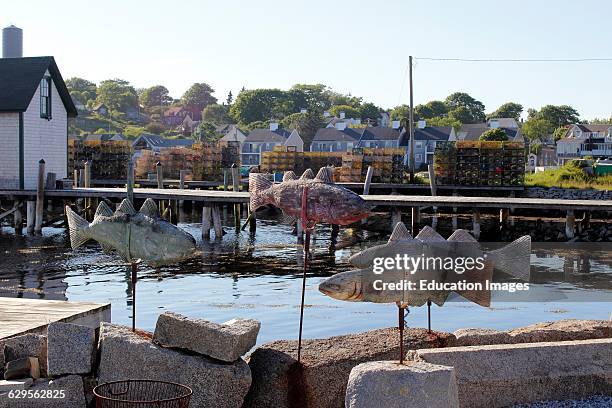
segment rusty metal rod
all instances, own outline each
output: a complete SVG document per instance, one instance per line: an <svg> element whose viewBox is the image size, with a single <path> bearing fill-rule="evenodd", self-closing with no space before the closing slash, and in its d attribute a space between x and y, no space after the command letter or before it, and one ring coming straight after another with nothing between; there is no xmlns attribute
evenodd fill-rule
<svg viewBox="0 0 612 408"><path fill-rule="evenodd" d="M304 230L305 230L304 255L303 268L303 274L301 298L298 343L298 347L297 360L299 364L301 361L301 354L302 332L303 326L304 304L305 298L306 278L310 248L310 235L311 231L308 227L307 201L308 199L308 187L304 187L302 194L302 198L301 219L297 222L301 222Z"/></svg>

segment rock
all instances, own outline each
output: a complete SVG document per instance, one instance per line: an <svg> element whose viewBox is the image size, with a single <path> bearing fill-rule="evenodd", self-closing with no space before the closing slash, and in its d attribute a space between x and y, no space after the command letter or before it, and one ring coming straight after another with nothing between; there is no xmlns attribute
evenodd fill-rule
<svg viewBox="0 0 612 408"><path fill-rule="evenodd" d="M276 341L262 345L251 353L249 361L253 377L253 383L245 402L245 408L274 407L279 408L293 406L325 408L330 407L338 408L344 405L347 384L351 370L359 364L372 361L391 360L399 360L398 330L393 328L389 328L322 339L303 340L302 345L302 366L296 365L297 351L297 341ZM406 329L404 333L404 344L405 350L452 346L455 340L452 334L435 332L428 334L426 329Z"/></svg>
<svg viewBox="0 0 612 408"><path fill-rule="evenodd" d="M86 408L86 403L83 388L83 383L81 377L77 375L70 375L51 380L47 379L41 379L34 382L29 388L27 398L8 398L7 393L0 394L0 408L26 407L41 408L55 408L59 407L66 408ZM40 395L45 395L44 399Z"/></svg>
<svg viewBox="0 0 612 408"><path fill-rule="evenodd" d="M460 329L453 333L457 340L456 343L457 346L470 346L492 344L504 344L511 343L511 337L507 332L490 329L470 328Z"/></svg>
<svg viewBox="0 0 612 408"><path fill-rule="evenodd" d="M47 377L47 336L36 334L26 334L20 336L14 337L4 340L4 360L8 362L17 359L27 357L37 357L40 365L41 377Z"/></svg>
<svg viewBox="0 0 612 408"><path fill-rule="evenodd" d="M6 363L5 368L4 379L9 380L22 379L28 377L35 379L40 378L40 369L37 357L24 357L14 360L10 361Z"/></svg>
<svg viewBox="0 0 612 408"><path fill-rule="evenodd" d="M612 322L603 320L588 320L566 319L553 322L544 322L508 331L513 343L525 343L544 342L574 340L581 340L607 338L612 338Z"/></svg>
<svg viewBox="0 0 612 408"><path fill-rule="evenodd" d="M23 390L29 388L33 382L33 378L24 378L26 379L14 380L0 380L0 394L12 390Z"/></svg>
<svg viewBox="0 0 612 408"><path fill-rule="evenodd" d="M428 363L454 367L458 390L460 407L501 407L544 400L569 399L598 394L608 394L612 388L612 339L595 339L593 340L534 343L503 345L492 345L423 350L417 350L417 359Z"/></svg>
<svg viewBox="0 0 612 408"><path fill-rule="evenodd" d="M95 353L95 329L86 326L82 326L68 323L54 322L48 325L48 370L49 376L57 376L67 374L85 374L91 372Z"/></svg>
<svg viewBox="0 0 612 408"><path fill-rule="evenodd" d="M396 362L381 361L360 364L352 370L348 381L345 404L345 408L368 408L373 407L402 408L406 407L417 408L459 408L454 369L451 367L442 366L421 362L411 362L405 365L401 365Z"/></svg>
<svg viewBox="0 0 612 408"><path fill-rule="evenodd" d="M239 359L233 363L227 363L201 356L161 347L153 343L149 337L134 333L128 327L102 322L100 332L100 362L98 383L102 384L106 382L129 379L147 379L176 382L190 387L193 391L190 407L241 407L251 384L251 375L249 367L244 360Z"/></svg>
<svg viewBox="0 0 612 408"><path fill-rule="evenodd" d="M171 347L185 349L223 361L232 362L237 360L255 345L260 326L258 321L250 319L236 319L220 324L215 323L201 319L191 319L176 313L167 312L160 315L157 321L153 341L165 347Z"/></svg>

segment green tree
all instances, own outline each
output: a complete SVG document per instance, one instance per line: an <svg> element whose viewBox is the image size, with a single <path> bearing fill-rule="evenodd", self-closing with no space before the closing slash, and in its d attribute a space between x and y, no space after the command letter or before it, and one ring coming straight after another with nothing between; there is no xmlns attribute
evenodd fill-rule
<svg viewBox="0 0 612 408"><path fill-rule="evenodd" d="M580 122L579 115L577 110L567 105L561 105L557 106L553 105L544 105L535 115L535 117L546 120L552 124L556 127L578 123Z"/></svg>
<svg viewBox="0 0 612 408"><path fill-rule="evenodd" d="M245 126L244 127L249 130L256 129L265 129L269 128L270 124L270 123L269 119L268 121L255 121L250 123Z"/></svg>
<svg viewBox="0 0 612 408"><path fill-rule="evenodd" d="M219 125L232 122L232 120L228 112L228 107L223 105L215 104L211 104L206 107L202 112L202 120L210 122Z"/></svg>
<svg viewBox="0 0 612 408"><path fill-rule="evenodd" d="M403 104L398 106L397 106L391 110L390 115L390 119L394 121L399 120L402 126L406 127L408 123L409 115L410 108L409 105Z"/></svg>
<svg viewBox="0 0 612 408"><path fill-rule="evenodd" d="M554 130L555 126L547 120L542 118L534 117L524 122L522 126L522 132L528 139L532 141L541 140L547 135L551 134Z"/></svg>
<svg viewBox="0 0 612 408"><path fill-rule="evenodd" d="M105 104L112 112L121 112L125 113L129 108L134 108L138 106L138 97L135 88L130 85L128 81L117 79L103 80L98 87L96 102Z"/></svg>
<svg viewBox="0 0 612 408"><path fill-rule="evenodd" d="M82 103L87 104L88 101L95 100L97 95L97 88L96 84L92 82L82 78L77 77L73 77L66 80L66 85L72 97L77 99L81 101Z"/></svg>
<svg viewBox="0 0 612 408"><path fill-rule="evenodd" d="M523 106L520 104L512 102L508 102L503 104L495 111L488 115L489 118L513 118L518 121L523 110Z"/></svg>
<svg viewBox="0 0 612 408"><path fill-rule="evenodd" d="M363 122L369 121L371 124L376 125L380 116L380 112L383 110L372 103L367 102L362 104L359 110L360 114L360 118L361 118Z"/></svg>
<svg viewBox="0 0 612 408"><path fill-rule="evenodd" d="M322 84L294 84L290 90L301 92L305 105L300 108L306 108L309 110L313 110L317 112L322 112L330 107L332 103L330 96L331 90L326 86Z"/></svg>
<svg viewBox="0 0 612 408"><path fill-rule="evenodd" d="M461 127L462 123L449 117L433 117L435 118L426 119L426 125L429 126L448 126L453 127L457 132Z"/></svg>
<svg viewBox="0 0 612 408"><path fill-rule="evenodd" d="M340 112L344 112L346 118L360 118L360 113L359 109L349 105L335 105L330 107L329 112L332 116L340 117Z"/></svg>
<svg viewBox="0 0 612 408"><path fill-rule="evenodd" d="M231 89L228 93L227 99L226 100L226 104L228 107L231 106L231 105L233 101L233 95Z"/></svg>
<svg viewBox="0 0 612 408"><path fill-rule="evenodd" d="M166 130L164 125L160 122L156 121L158 122L151 122L146 125L145 128L146 131L153 134L160 134L164 132Z"/></svg>
<svg viewBox="0 0 612 408"><path fill-rule="evenodd" d="M199 108L200 110L204 109L208 105L217 103L217 99L213 96L214 90L211 86L205 83L195 83L182 95L181 102L185 105L194 106Z"/></svg>
<svg viewBox="0 0 612 408"><path fill-rule="evenodd" d="M506 133L503 129L499 128L493 128L495 129L490 129L482 133L479 139L482 141L507 141L508 137Z"/></svg>
<svg viewBox="0 0 612 408"><path fill-rule="evenodd" d="M417 105L414 110L417 117L421 119L429 119L437 117L441 117L448 113L448 106L444 102L435 100L424 104Z"/></svg>
<svg viewBox="0 0 612 408"><path fill-rule="evenodd" d="M362 98L353 96L349 94L343 94L329 90L326 93L329 100L329 107L336 105L346 105L350 106L354 108L359 108L362 102Z"/></svg>
<svg viewBox="0 0 612 408"><path fill-rule="evenodd" d="M219 139L219 135L216 132L216 127L214 123L208 122L203 120L196 129L194 133L194 137L198 140L202 142L214 142Z"/></svg>
<svg viewBox="0 0 612 408"><path fill-rule="evenodd" d="M462 124L467 124L474 123L474 118L471 112L465 107L461 106L449 111L448 116L451 120L459 122Z"/></svg>
<svg viewBox="0 0 612 408"><path fill-rule="evenodd" d="M319 129L325 126L323 118L319 113L313 111L309 111L305 113L294 113L281 120L280 124L283 128L290 129L296 129L303 140L306 146L310 145L318 129Z"/></svg>
<svg viewBox="0 0 612 408"><path fill-rule="evenodd" d="M151 87L143 89L139 96L140 103L146 108L156 107L168 105L174 100L169 96L169 90L164 86L160 85L156 85Z"/></svg>
<svg viewBox="0 0 612 408"><path fill-rule="evenodd" d="M122 133L126 138L130 139L134 139L141 135L141 134L145 132L145 128L131 125L127 125L129 126L126 126Z"/></svg>
<svg viewBox="0 0 612 408"><path fill-rule="evenodd" d="M459 116L463 118L462 123L479 123L485 121L485 115L484 111L485 107L483 103L475 99L466 93L456 92L446 97L445 103L448 107L450 117L450 113L459 109L463 108L460 113L456 113L454 117L458 118Z"/></svg>
<svg viewBox="0 0 612 408"><path fill-rule="evenodd" d="M286 99L285 93L279 89L255 89L253 90L245 90L240 92L230 109L230 114L239 124L244 125L259 121L267 121L274 117L281 118L292 112L285 113L283 105Z"/></svg>

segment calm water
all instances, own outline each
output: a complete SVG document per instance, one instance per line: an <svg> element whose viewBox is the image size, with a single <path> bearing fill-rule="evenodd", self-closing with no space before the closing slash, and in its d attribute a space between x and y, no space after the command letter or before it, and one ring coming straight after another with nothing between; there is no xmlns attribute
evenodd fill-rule
<svg viewBox="0 0 612 408"><path fill-rule="evenodd" d="M199 224L179 224L197 238L203 249L202 257L176 266L157 269L140 266L137 290L137 325L144 329L153 330L158 313L170 311L221 322L237 317L253 318L263 322L258 343L279 339L297 338L301 281L301 247L297 246L290 227L271 221L258 221L257 236L252 240L246 232L236 235L231 227L221 241L201 243ZM76 251L71 251L65 230L46 228L42 237L14 237L12 229L4 228L0 232L0 296L106 302L112 303L112 318L115 323L131 324L132 290L127 266L115 256L101 253L97 244L93 243ZM612 260L609 251L591 251L587 249L563 255L551 250L532 254L532 274L535 278L534 289L547 294L545 302L494 302L490 309L463 302L449 302L442 308L432 306L432 325L434 329L450 331L465 327L481 327L507 329L543 321L570 318L609 319L612 311ZM396 325L398 311L394 305L342 302L327 297L316 290L320 281L333 273L349 269L345 259L362 248L382 242L387 237L341 229L337 251L329 251L330 235L328 228L318 230L313 263L307 282L304 334L306 338L324 337ZM411 309L406 322L409 326L426 327L427 319L426 308ZM584 259L588 259L588 269L584 267Z"/></svg>

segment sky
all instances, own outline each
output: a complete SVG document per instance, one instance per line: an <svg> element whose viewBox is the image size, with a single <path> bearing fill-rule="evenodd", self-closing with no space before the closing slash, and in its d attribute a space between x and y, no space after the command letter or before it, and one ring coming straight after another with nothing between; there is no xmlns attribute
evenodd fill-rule
<svg viewBox="0 0 612 408"><path fill-rule="evenodd" d="M296 83L324 83L339 92L360 96L384 108L408 102L407 66L409 54L416 58L413 71L415 104L443 98L455 91L466 92L484 103L488 113L507 101L519 102L526 108L538 108L546 104L567 104L576 108L584 119L610 117L612 113L612 62L521 62L517 63L432 61L419 59L425 57L493 59L545 59L612 58L612 2L587 0L576 1L554 0L494 2L490 0L441 1L385 0L374 1L348 0L271 0L247 1L219 0L141 1L131 0L115 1L28 0L3 2L0 26L14 24L24 30L24 56L54 55L64 78L77 76L96 82L111 78L127 79L137 88L163 84L176 99L194 82L205 82L213 86L217 99L224 101L230 89L235 96L242 88L288 88Z"/></svg>

